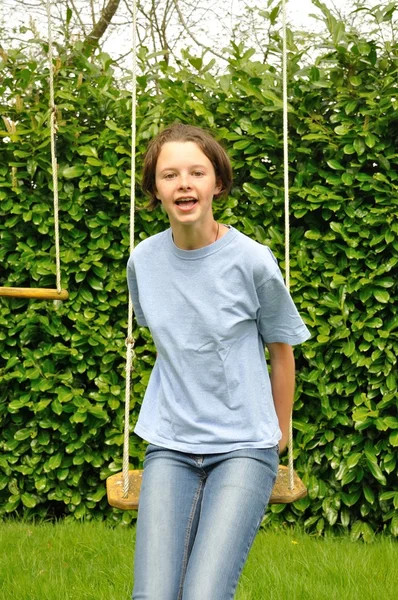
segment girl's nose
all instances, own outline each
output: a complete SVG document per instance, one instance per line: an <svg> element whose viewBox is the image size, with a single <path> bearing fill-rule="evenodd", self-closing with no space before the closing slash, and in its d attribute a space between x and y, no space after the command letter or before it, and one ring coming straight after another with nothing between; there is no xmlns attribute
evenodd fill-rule
<svg viewBox="0 0 398 600"><path fill-rule="evenodd" d="M187 176L183 176L183 174L180 178L179 187L182 189L186 189L191 187L190 184L189 179Z"/></svg>

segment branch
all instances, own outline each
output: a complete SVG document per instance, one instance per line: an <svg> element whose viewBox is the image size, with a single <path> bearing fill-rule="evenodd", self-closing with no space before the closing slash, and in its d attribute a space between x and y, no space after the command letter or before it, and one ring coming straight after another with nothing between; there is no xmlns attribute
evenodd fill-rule
<svg viewBox="0 0 398 600"><path fill-rule="evenodd" d="M160 27L158 20L157 7L155 0L152 0L152 4L150 13L151 17L151 28L153 40L155 39L154 34L155 30L157 32L161 46L161 49L163 53L163 57L167 65L169 62L169 47L166 36L166 31ZM165 8L165 13L168 9L168 2ZM164 18L163 23L164 25Z"/></svg>
<svg viewBox="0 0 398 600"><path fill-rule="evenodd" d="M70 0L72 6L76 17L77 17L78 20L82 29L84 35L86 35L85 27L80 15L80 13L77 9L74 3L74 0Z"/></svg>
<svg viewBox="0 0 398 600"><path fill-rule="evenodd" d="M97 24L93 28L84 41L88 45L96 45L105 32L117 10L120 4L120 0L109 0L107 5L102 12L101 17Z"/></svg>
<svg viewBox="0 0 398 600"><path fill-rule="evenodd" d="M150 36L152 41L153 47L154 52L157 53L157 47L153 24L150 14L148 15L146 10L142 7L140 1L137 4L137 13L140 13L146 19L148 23L147 27L143 26L144 32L144 37L140 37L140 24L138 20L138 14L137 15L137 35L139 42L139 46L142 46L148 34L146 32L150 29ZM128 12L133 16L133 12L129 5L129 0L124 0L125 6Z"/></svg>
<svg viewBox="0 0 398 600"><path fill-rule="evenodd" d="M189 29L181 11L177 0L173 0L175 8L176 8L180 21L183 27L186 32L197 45L203 48L213 54L219 58L228 62L228 61L224 56L220 54L208 47L199 42Z"/></svg>
<svg viewBox="0 0 398 600"><path fill-rule="evenodd" d="M91 10L92 19L93 27L95 27L95 12L93 0L90 0Z"/></svg>

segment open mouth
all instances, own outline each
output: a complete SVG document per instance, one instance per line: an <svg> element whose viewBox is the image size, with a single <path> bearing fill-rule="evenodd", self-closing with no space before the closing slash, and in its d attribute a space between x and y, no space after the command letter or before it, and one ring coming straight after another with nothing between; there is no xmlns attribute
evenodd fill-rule
<svg viewBox="0 0 398 600"><path fill-rule="evenodd" d="M183 210L189 210L194 207L197 203L198 202L196 199L192 198L189 198L185 199L177 200L176 203L179 208Z"/></svg>

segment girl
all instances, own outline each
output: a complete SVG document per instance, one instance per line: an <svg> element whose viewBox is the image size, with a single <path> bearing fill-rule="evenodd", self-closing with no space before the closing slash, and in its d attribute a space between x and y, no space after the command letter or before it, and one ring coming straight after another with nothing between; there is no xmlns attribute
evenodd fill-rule
<svg viewBox="0 0 398 600"><path fill-rule="evenodd" d="M170 228L141 242L128 260L128 283L138 324L149 327L158 352L135 430L138 435L149 442L145 456L136 532L133 600L229 600L233 598L241 572L265 512L278 470L279 454L286 446L293 399L295 370L292 346L311 337L286 288L275 258L269 248L252 240L233 227L216 222L212 210L213 199L230 192L232 181L231 165L225 151L213 137L200 128L177 124L162 131L149 145L144 164L143 190L151 196L152 209L161 203L169 218ZM269 378L263 344L269 349L271 374Z"/></svg>

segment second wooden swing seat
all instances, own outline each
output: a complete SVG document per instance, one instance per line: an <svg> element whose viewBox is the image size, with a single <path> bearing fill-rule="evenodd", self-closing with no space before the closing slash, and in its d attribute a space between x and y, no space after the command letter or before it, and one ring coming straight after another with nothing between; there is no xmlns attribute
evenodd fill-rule
<svg viewBox="0 0 398 600"><path fill-rule="evenodd" d="M57 289L39 288L5 287L0 287L0 297L21 298L43 300L67 300L69 296L68 291L61 288L61 278L59 237L58 178L58 168L56 154L56 145L55 140L57 127L56 118L56 110L54 96L54 78L53 53L52 32L50 10L50 0L47 0L48 34L48 49L50 96L50 140L53 188L54 208L55 251L56 256L55 263Z"/></svg>
<svg viewBox="0 0 398 600"><path fill-rule="evenodd" d="M47 300L67 300L69 296L68 292L65 290L61 290L59 293L56 289L40 288L27 288L5 287L0 287L0 297L26 298L30 299Z"/></svg>

